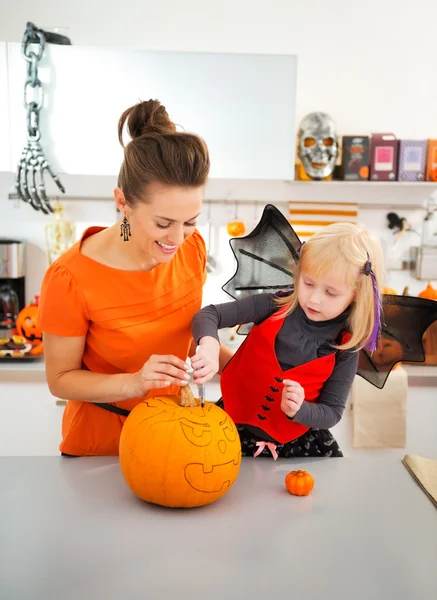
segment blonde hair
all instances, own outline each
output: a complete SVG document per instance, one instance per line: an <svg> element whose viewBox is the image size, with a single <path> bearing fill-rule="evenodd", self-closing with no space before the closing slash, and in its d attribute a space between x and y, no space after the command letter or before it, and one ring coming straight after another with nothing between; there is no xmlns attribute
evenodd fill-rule
<svg viewBox="0 0 437 600"><path fill-rule="evenodd" d="M375 303L376 298L371 275L365 275L364 270L366 262L370 261L372 270L375 276L378 294L383 282L383 252L380 244L370 234L366 228L357 226L350 223L336 223L327 226L312 236L301 248L299 262L293 271L294 289L290 295L276 298L276 303L283 307L277 314L282 317L291 313L298 307L298 296L299 280L302 270L316 279L330 273L340 273L345 276L347 285L355 291L355 297L352 303L346 327L351 333L351 339L344 344L333 347L343 350L354 348L358 350L364 346L371 336L375 323L376 314ZM357 266L359 270L359 274L357 279Z"/></svg>

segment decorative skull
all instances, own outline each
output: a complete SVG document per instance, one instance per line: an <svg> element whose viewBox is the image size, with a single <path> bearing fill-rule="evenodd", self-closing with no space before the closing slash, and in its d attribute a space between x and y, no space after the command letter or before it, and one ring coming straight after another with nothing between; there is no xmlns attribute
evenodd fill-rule
<svg viewBox="0 0 437 600"><path fill-rule="evenodd" d="M306 115L300 123L298 138L298 154L307 175L312 179L321 180L332 175L336 162L338 151L338 145L335 121L327 114L322 112L314 112Z"/></svg>

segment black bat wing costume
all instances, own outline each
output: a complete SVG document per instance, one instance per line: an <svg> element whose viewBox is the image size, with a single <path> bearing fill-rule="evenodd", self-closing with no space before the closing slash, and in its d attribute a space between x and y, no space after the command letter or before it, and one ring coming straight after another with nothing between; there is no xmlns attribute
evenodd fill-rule
<svg viewBox="0 0 437 600"><path fill-rule="evenodd" d="M274 205L267 205L258 224L252 232L243 237L230 239L230 245L237 262L236 270L233 277L221 288L234 299L239 299L255 293L275 292L293 288L293 267L297 264L302 243L284 215ZM378 348L372 353L364 348L360 350L359 361L357 373L378 388L383 388L392 369L398 362L424 362L425 356L422 340L423 335L430 325L437 320L437 301L408 296L382 295L382 318ZM251 325L242 325L238 330L238 334L247 334Z"/></svg>

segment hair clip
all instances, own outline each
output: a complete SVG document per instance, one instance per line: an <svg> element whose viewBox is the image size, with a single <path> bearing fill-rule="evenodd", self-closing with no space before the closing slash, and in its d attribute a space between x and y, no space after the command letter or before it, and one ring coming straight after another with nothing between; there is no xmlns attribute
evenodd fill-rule
<svg viewBox="0 0 437 600"><path fill-rule="evenodd" d="M364 266L364 267L363 271L366 276L370 275L372 268L371 262L368 260L367 260Z"/></svg>

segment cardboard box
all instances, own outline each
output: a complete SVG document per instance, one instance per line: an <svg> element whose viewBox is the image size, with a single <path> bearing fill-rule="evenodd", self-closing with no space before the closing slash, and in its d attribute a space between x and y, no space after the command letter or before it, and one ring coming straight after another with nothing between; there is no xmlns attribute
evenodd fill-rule
<svg viewBox="0 0 437 600"><path fill-rule="evenodd" d="M399 145L398 181L424 181L425 177L427 150L427 139L421 140L400 140Z"/></svg>
<svg viewBox="0 0 437 600"><path fill-rule="evenodd" d="M342 136L342 158L340 174L341 180L354 181L365 181L369 179L370 151L370 141L369 136Z"/></svg>
<svg viewBox="0 0 437 600"><path fill-rule="evenodd" d="M395 181L397 176L398 156L398 141L396 137L393 133L372 134L371 146L370 179L373 181Z"/></svg>
<svg viewBox="0 0 437 600"><path fill-rule="evenodd" d="M425 177L426 181L437 181L437 139L429 139L427 145L427 162L426 173Z"/></svg>

